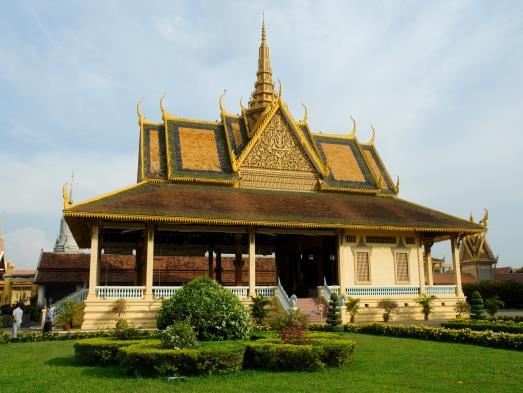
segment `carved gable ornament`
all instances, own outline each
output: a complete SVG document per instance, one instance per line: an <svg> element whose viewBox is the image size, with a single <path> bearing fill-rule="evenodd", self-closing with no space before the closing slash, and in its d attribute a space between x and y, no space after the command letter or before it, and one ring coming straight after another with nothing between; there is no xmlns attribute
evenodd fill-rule
<svg viewBox="0 0 523 393"><path fill-rule="evenodd" d="M292 131L288 123L279 110L269 122L257 141L248 154L240 167L241 187L298 190L309 191L315 189L317 184L318 174L297 137Z"/></svg>
<svg viewBox="0 0 523 393"><path fill-rule="evenodd" d="M310 172L316 172L310 160L305 153L301 145L287 123L282 114L278 111L273 117L249 154L244 161L242 167L278 170Z"/></svg>

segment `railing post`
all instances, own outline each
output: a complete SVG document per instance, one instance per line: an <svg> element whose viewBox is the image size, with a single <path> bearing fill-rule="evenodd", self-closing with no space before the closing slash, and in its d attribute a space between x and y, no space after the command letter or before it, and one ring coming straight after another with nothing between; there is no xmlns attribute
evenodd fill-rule
<svg viewBox="0 0 523 393"><path fill-rule="evenodd" d="M153 300L153 295L152 291L153 283L154 259L154 224L148 223L146 229L146 274L145 297L148 300Z"/></svg>
<svg viewBox="0 0 523 393"><path fill-rule="evenodd" d="M419 282L419 295L425 294L425 273L423 256L421 254L421 241L417 242L417 254L418 260Z"/></svg>
<svg viewBox="0 0 523 393"><path fill-rule="evenodd" d="M457 243L457 237L453 237L451 240L451 251L452 255L453 267L454 282L456 286L456 295L459 297L463 297L464 295L462 291L461 272L460 264L459 249Z"/></svg>
<svg viewBox="0 0 523 393"><path fill-rule="evenodd" d="M424 244L424 253L426 258L427 268L428 280L428 284L429 286L433 286L433 269L432 265L431 248L434 242L430 241L425 241Z"/></svg>
<svg viewBox="0 0 523 393"><path fill-rule="evenodd" d="M90 259L89 282L88 293L89 297L96 297L96 287L99 282L99 265L100 249L99 245L100 229L99 223L93 223L91 226L91 248Z"/></svg>
<svg viewBox="0 0 523 393"><path fill-rule="evenodd" d="M256 296L256 290L255 292L256 282L256 261L255 238L255 227L249 227L248 230L249 252L248 256L249 262L249 287L248 296Z"/></svg>

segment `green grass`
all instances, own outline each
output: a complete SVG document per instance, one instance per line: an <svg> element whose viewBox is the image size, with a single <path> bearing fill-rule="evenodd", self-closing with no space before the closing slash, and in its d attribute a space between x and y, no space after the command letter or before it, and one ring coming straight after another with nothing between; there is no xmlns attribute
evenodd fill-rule
<svg viewBox="0 0 523 393"><path fill-rule="evenodd" d="M89 393L182 391L205 392L411 392L523 392L523 375L520 370L523 363L523 352L488 348L470 345L442 343L409 339L353 334L344 334L357 343L353 362L346 367L315 372L274 373L254 371L207 377L193 377L186 381L168 382L164 379L138 379L130 378L115 367L86 367L75 362L73 351L74 341L9 344L0 346L0 392L85 392Z"/></svg>

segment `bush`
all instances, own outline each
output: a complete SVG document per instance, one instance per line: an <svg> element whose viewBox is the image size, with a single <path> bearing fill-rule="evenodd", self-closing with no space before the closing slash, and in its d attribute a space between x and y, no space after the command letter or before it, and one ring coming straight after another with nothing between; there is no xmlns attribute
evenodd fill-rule
<svg viewBox="0 0 523 393"><path fill-rule="evenodd" d="M271 299L262 295L258 295L255 297L251 297L252 303L250 306L251 314L254 319L258 325L262 325L264 319L268 315L268 311L266 307L271 304Z"/></svg>
<svg viewBox="0 0 523 393"><path fill-rule="evenodd" d="M185 321L179 321L168 327L163 331L160 332L161 347L168 349L174 349L197 348L197 338L195 333L192 327Z"/></svg>
<svg viewBox="0 0 523 393"><path fill-rule="evenodd" d="M409 338L446 342L463 343L497 348L501 348L519 350L523 350L523 334L519 334L497 333L493 335L491 331L481 332L474 332L469 329L453 330L455 329L434 328L426 326L414 326L392 325L381 323L371 323L367 324L345 324L345 331L349 332Z"/></svg>
<svg viewBox="0 0 523 393"><path fill-rule="evenodd" d="M346 310L350 315L350 322L353 323L355 322L355 318L358 313L359 313L360 305L360 299L351 297L348 297L346 303L345 302Z"/></svg>
<svg viewBox="0 0 523 393"><path fill-rule="evenodd" d="M95 338L93 339L82 340L74 344L75 355L76 359L83 363L93 365L101 365L101 366L118 363L118 353L119 349L130 345L140 343L137 341L123 341L107 338Z"/></svg>
<svg viewBox="0 0 523 393"><path fill-rule="evenodd" d="M254 343L247 344L244 360L244 368L258 369L276 371L312 371L328 367L338 367L348 362L356 345L351 341L343 339L328 339L319 339L315 340L309 345L295 345L278 343L271 340L260 340Z"/></svg>
<svg viewBox="0 0 523 393"><path fill-rule="evenodd" d="M199 340L220 340L243 339L248 337L252 328L251 318L241 303L238 297L209 278L202 278L191 281L169 299L164 301L158 315L157 322L158 328L163 329L177 321L188 321L194 329Z"/></svg>
<svg viewBox="0 0 523 393"><path fill-rule="evenodd" d="M429 316L432 312L433 308L432 303L436 298L436 296L432 295L430 296L426 294L422 294L419 298L416 299L416 303L420 305L422 307L422 311L424 315L424 319L427 321L429 318Z"/></svg>
<svg viewBox="0 0 523 393"><path fill-rule="evenodd" d="M19 332L18 336L15 338L7 334L2 338L0 333L0 343L16 343L31 342L54 341L76 340L90 338L116 338L115 334L115 330L102 330L100 331L87 332L81 331L71 331L64 333L60 333L56 331L50 333L34 332L24 333L26 332ZM153 337L158 333L155 331L151 331L143 330L139 332L139 338L145 338Z"/></svg>
<svg viewBox="0 0 523 393"><path fill-rule="evenodd" d="M398 308L399 307L397 302L389 299L384 299L380 301L379 300L378 307L383 309L384 310L383 317L384 322L388 322L390 319L390 315L392 312L396 312Z"/></svg>
<svg viewBox="0 0 523 393"><path fill-rule="evenodd" d="M273 326L275 330L281 331L284 329L291 327L300 327L304 330L307 330L309 325L307 315L298 309L291 309L280 313L276 319Z"/></svg>
<svg viewBox="0 0 523 393"><path fill-rule="evenodd" d="M476 331L484 331L488 330L494 332L503 332L508 333L523 334L523 324L513 323L508 322L482 321L468 321L461 320L457 321L451 321L440 324L445 328L454 329L465 329L467 328Z"/></svg>
<svg viewBox="0 0 523 393"><path fill-rule="evenodd" d="M465 314L470 312L470 306L466 301L460 300L459 302L458 300L454 306L454 310L456 313L457 318L461 318L462 314Z"/></svg>
<svg viewBox="0 0 523 393"><path fill-rule="evenodd" d="M483 300L479 292L475 291L472 295L469 302L470 302L470 317L471 319L480 320L485 318L485 314L484 309Z"/></svg>
<svg viewBox="0 0 523 393"><path fill-rule="evenodd" d="M503 281L499 282L495 281L479 281L479 282L463 284L463 292L470 301L473 292L477 291L481 294L482 298L487 299L495 295L497 295L507 308L523 308L523 283L512 281Z"/></svg>
<svg viewBox="0 0 523 393"><path fill-rule="evenodd" d="M117 323L114 335L117 339L122 340L134 340L139 338L143 335L138 329L134 327L129 325L127 321L123 319L119 319Z"/></svg>
<svg viewBox="0 0 523 393"><path fill-rule="evenodd" d="M202 343L199 349L161 349L158 341L150 340L149 342L125 347L120 349L119 356L120 364L125 371L134 376L150 376L173 375L181 376L222 373L240 371L242 367L245 348L244 344L240 342L212 342Z"/></svg>
<svg viewBox="0 0 523 393"><path fill-rule="evenodd" d="M499 308L504 306L504 304L499 298L496 294L486 300L484 304L484 307L487 312L491 318L494 318Z"/></svg>
<svg viewBox="0 0 523 393"><path fill-rule="evenodd" d="M329 306L326 323L330 326L330 330L336 331L335 330L343 331L341 316L339 306L339 298L336 293L332 293L331 298L329 302Z"/></svg>

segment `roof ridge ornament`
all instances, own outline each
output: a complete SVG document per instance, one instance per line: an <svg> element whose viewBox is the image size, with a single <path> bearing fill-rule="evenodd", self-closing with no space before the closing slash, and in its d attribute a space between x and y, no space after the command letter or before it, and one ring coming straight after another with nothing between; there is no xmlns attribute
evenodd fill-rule
<svg viewBox="0 0 523 393"><path fill-rule="evenodd" d="M302 101L301 104L303 106L304 110L304 116L301 122L304 123L306 123L308 118L308 110L306 106Z"/></svg>
<svg viewBox="0 0 523 393"><path fill-rule="evenodd" d="M357 128L355 119L354 119L352 115L350 117L352 121L353 125L352 131L350 135L349 133L349 137L353 137L352 138L356 137Z"/></svg>
<svg viewBox="0 0 523 393"><path fill-rule="evenodd" d="M476 222L475 221L473 216L472 209L470 210L469 221L472 223Z"/></svg>
<svg viewBox="0 0 523 393"><path fill-rule="evenodd" d="M243 97L240 97L240 105L242 112L243 113L246 109L243 104L242 99L243 101Z"/></svg>
<svg viewBox="0 0 523 393"><path fill-rule="evenodd" d="M221 94L219 99L220 113L223 116L226 112L223 105L223 97L226 95L227 91L225 88L222 94Z"/></svg>
<svg viewBox="0 0 523 393"><path fill-rule="evenodd" d="M278 79L279 86L278 99L279 102L282 102L282 98L283 90L282 83L280 79Z"/></svg>
<svg viewBox="0 0 523 393"><path fill-rule="evenodd" d="M483 218L479 221L479 224L485 227L489 226L488 225L489 213L488 209L484 208L484 214Z"/></svg>
<svg viewBox="0 0 523 393"><path fill-rule="evenodd" d="M373 126L372 127L372 123L371 125L372 135L370 139L367 143L367 144L372 145L374 145L375 139L375 130Z"/></svg>
<svg viewBox="0 0 523 393"><path fill-rule="evenodd" d="M144 100L143 96L138 102L136 106L137 112L137 114L139 118L140 123L142 123L144 118L142 113L141 110L141 106Z"/></svg>
<svg viewBox="0 0 523 393"><path fill-rule="evenodd" d="M162 114L162 120L165 120L167 117L167 112L163 104L164 99L166 98L166 94L164 92L164 94L160 99L160 107Z"/></svg>
<svg viewBox="0 0 523 393"><path fill-rule="evenodd" d="M400 186L400 178L398 174L397 176L397 180L394 191L395 191L396 194L400 193L399 192Z"/></svg>
<svg viewBox="0 0 523 393"><path fill-rule="evenodd" d="M72 186L71 188L71 192L68 192L68 184L66 181L63 185L62 191L63 201L63 206L64 210L69 208L73 203L71 198L72 194Z"/></svg>

